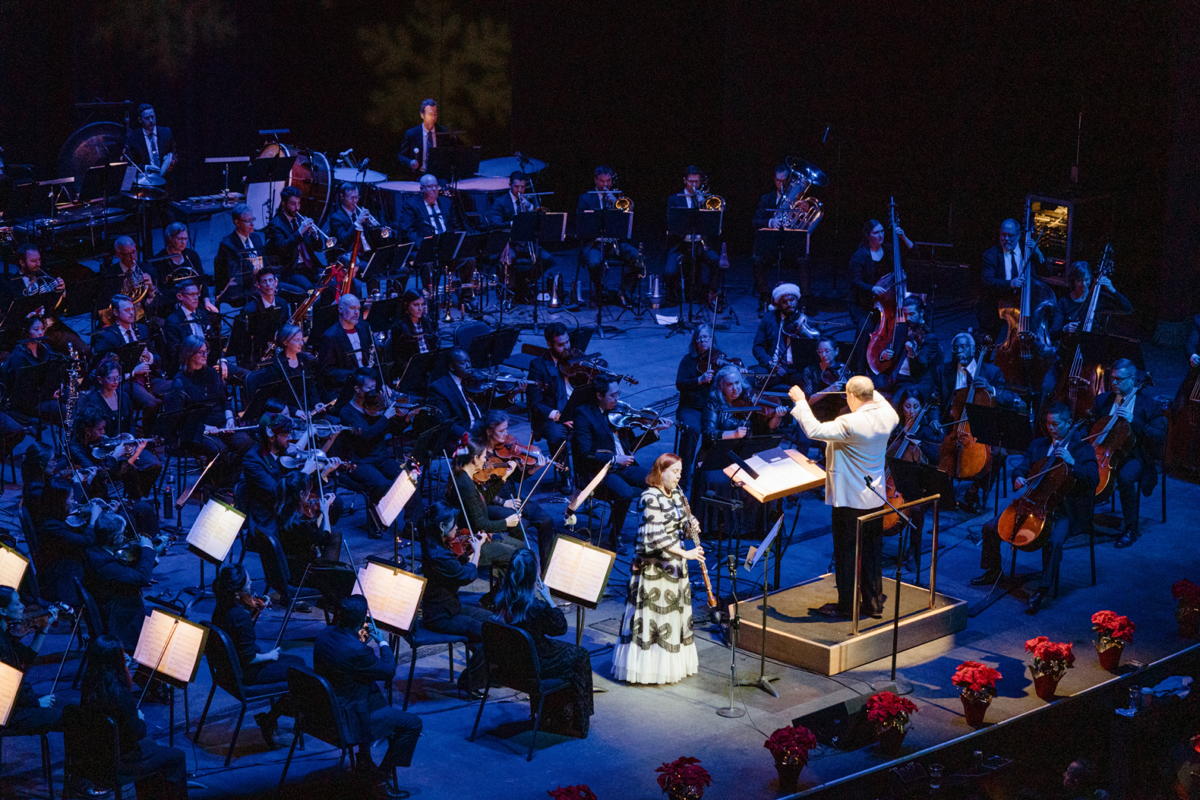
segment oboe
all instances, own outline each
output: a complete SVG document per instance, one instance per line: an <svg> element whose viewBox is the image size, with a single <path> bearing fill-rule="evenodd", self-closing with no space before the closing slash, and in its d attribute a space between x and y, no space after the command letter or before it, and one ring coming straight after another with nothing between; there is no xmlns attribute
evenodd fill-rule
<svg viewBox="0 0 1200 800"><path fill-rule="evenodd" d="M686 518L683 522L685 531L697 547L701 547L700 533L701 527L699 522L692 512L685 494L681 492ZM707 570L705 561L701 559L696 559L700 569L707 596L707 606L715 609L719 603L713 591L710 579Z"/></svg>

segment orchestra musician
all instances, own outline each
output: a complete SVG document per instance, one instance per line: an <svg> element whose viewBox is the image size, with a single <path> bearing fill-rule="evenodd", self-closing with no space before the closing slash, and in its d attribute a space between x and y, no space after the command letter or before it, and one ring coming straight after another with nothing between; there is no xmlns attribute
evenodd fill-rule
<svg viewBox="0 0 1200 800"><path fill-rule="evenodd" d="M882 592L882 527L879 519L865 526L859 576L860 599L853 597L857 518L883 508L887 441L898 420L898 415L882 395L875 391L871 379L860 375L848 379L846 386L846 400L850 411L829 422L819 422L812 413L804 391L798 386L790 387L789 396L795 404L791 412L808 438L826 443L826 469L825 502L832 507L832 523L837 601L814 610L821 615L833 618L851 617L854 602L859 601L862 615L881 618L886 597Z"/></svg>
<svg viewBox="0 0 1200 800"><path fill-rule="evenodd" d="M217 292L215 301L237 307L243 304L257 271L262 268L267 251L267 243L263 234L255 231L256 217L248 205L241 203L234 206L231 212L234 230L220 240L214 262L214 285Z"/></svg>
<svg viewBox="0 0 1200 800"><path fill-rule="evenodd" d="M419 110L420 124L405 131L400 152L398 158L401 164L406 164L413 173L425 173L429 171L429 163L432 150L439 145L438 137L447 133L445 126L437 125L438 115L438 104L434 98L427 98L421 101Z"/></svg>
<svg viewBox="0 0 1200 800"><path fill-rule="evenodd" d="M61 731L62 710L56 704L55 694L36 695L27 676L45 642L48 625L37 630L28 646L9 632L9 626L25 622L26 609L17 590L8 586L0 586L0 662L27 674L22 676L8 719L3 728L6 735L36 735L53 731ZM55 608L51 607L50 614L51 623L58 616Z"/></svg>
<svg viewBox="0 0 1200 800"><path fill-rule="evenodd" d="M8 309L3 312L3 321L0 325L6 333L21 321L12 312L16 307L19 299L28 297L33 299L24 302L39 305L45 318L47 343L56 351L65 354L68 344L74 345L76 353L88 358L90 353L87 345L80 335L56 317L66 293L66 283L62 278L56 277L42 268L42 255L37 246L31 243L23 243L16 248L18 275L0 279L0 307Z"/></svg>
<svg viewBox="0 0 1200 800"><path fill-rule="evenodd" d="M836 341L828 337L822 337L817 340L816 351L817 363L807 366L801 371L799 384L808 396L810 404L815 403L827 392L839 392L845 388L841 375L844 365L837 361L838 348Z"/></svg>
<svg viewBox="0 0 1200 800"><path fill-rule="evenodd" d="M229 564L221 567L213 584L215 603L211 624L225 632L237 655L242 674L242 683L248 686L286 683L289 669L306 669L308 665L298 656L281 653L279 646L261 652L258 648L255 627L262 610L267 604L267 599L254 596L250 574L240 564ZM272 703L267 711L255 714L254 718L268 747L274 748L278 717L283 716L294 716L294 706L289 695L285 695Z"/></svg>
<svg viewBox="0 0 1200 800"><path fill-rule="evenodd" d="M188 278L198 281L202 280L203 268L199 254L189 246L190 236L186 223L173 221L164 228L164 248L156 253L152 261L156 266L158 275L164 276L163 287L165 289L183 279ZM209 310L216 313L218 309L209 302Z"/></svg>
<svg viewBox="0 0 1200 800"><path fill-rule="evenodd" d="M350 742L359 743L356 767L382 784L393 782L395 767L409 767L422 729L422 718L387 704L376 682L394 680L396 664L388 639L368 617L367 600L356 594L341 600L332 623L319 633L314 644L313 665L315 673L328 681L347 723ZM386 738L389 743L386 753L377 767L371 758L371 743ZM367 638L365 642L359 636L366 622Z"/></svg>
<svg viewBox="0 0 1200 800"><path fill-rule="evenodd" d="M787 165L781 163L776 166L773 173L774 189L761 195L756 205L752 220L754 230L770 228L776 210L785 208L787 193L787 181L791 171ZM759 303L759 314L763 311L770 302L769 273L772 267L778 265L779 269L789 266L796 266L796 258L791 258L779 263L779 254L774 252L760 252L757 248L753 255L753 289Z"/></svg>
<svg viewBox="0 0 1200 800"><path fill-rule="evenodd" d="M783 407L766 404L759 408L754 406L754 396L750 386L740 368L731 364L723 367L715 373L703 413L701 427L707 451L715 441L741 439L751 436L767 436L779 429L788 412ZM722 470L732 461L728 459L705 470L703 488L714 490L723 495L728 494L729 481ZM746 407L743 412L737 407Z"/></svg>
<svg viewBox="0 0 1200 800"><path fill-rule="evenodd" d="M22 470L22 507L28 512L37 534L37 541L30 554L37 567L38 584L43 598L78 608L83 604L75 581L82 583L85 574L84 565L86 549L95 544L91 522L76 524L80 520L74 516L68 524L68 505L76 476L82 484L84 478L62 458L52 458L36 446L26 450ZM40 476L31 465L36 461L41 470Z"/></svg>
<svg viewBox="0 0 1200 800"><path fill-rule="evenodd" d="M6 303L20 296L43 294L53 296L66 290L65 281L60 277L56 277L42 269L42 255L37 245L30 243L23 243L16 248L18 275L3 279L4 299ZM48 306L55 304L47 301Z"/></svg>
<svg viewBox="0 0 1200 800"><path fill-rule="evenodd" d="M681 236L668 236L668 252L664 266L663 279L666 285L667 305L673 305L679 302L678 292L680 271L686 262L691 272L691 290L701 301L717 288L719 255L698 233ZM705 177L699 167L693 165L686 168L683 178L683 189L667 198L667 207L697 209L704 204L699 192Z"/></svg>
<svg viewBox="0 0 1200 800"><path fill-rule="evenodd" d="M343 182L337 192L341 202L330 212L325 229L329 236L334 239L337 248L349 253L353 248L356 230L361 228L363 232L360 242L360 247L364 252L372 249L366 234L371 230L382 227L369 210L360 205L360 191L357 183Z"/></svg>
<svg viewBox="0 0 1200 800"><path fill-rule="evenodd" d="M118 351L129 345L138 344L142 345L138 362L128 373L119 376L128 381L134 403L149 418L161 403L161 395L166 387L166 381L153 373L160 361L152 346L147 325L136 321L137 309L131 298L122 294L112 295L110 302L110 313L114 322L103 327L94 334L91 344L92 355L97 364L110 355L120 364ZM115 428L110 427L110 433L118 432Z"/></svg>
<svg viewBox="0 0 1200 800"><path fill-rule="evenodd" d="M1072 265L1069 275L1069 288L1067 294L1058 298L1057 307L1052 333L1072 334L1078 331L1087 313L1092 277L1088 262L1076 261ZM1116 290L1109 276L1103 276L1098 279L1101 292L1097 303L1096 314L1111 314L1124 315L1133 313L1133 305L1126 296ZM1102 321L1097 325L1097 330L1101 330L1105 327Z"/></svg>
<svg viewBox="0 0 1200 800"><path fill-rule="evenodd" d="M406 197L400 212L399 224L407 240L415 243L418 250L423 239L443 234L454 229L453 206L451 198L442 196L438 178L428 173L419 178L420 192L417 197ZM436 281L433 271L438 265L430 262L416 265L420 272L422 288L432 292ZM462 259L454 266L463 274L474 267L474 259Z"/></svg>
<svg viewBox="0 0 1200 800"><path fill-rule="evenodd" d="M515 272L512 276L515 284L511 287L523 303L532 297L533 288L538 278L547 265L551 264L553 259L550 253L536 242L509 241L500 255L500 264L505 267L511 266ZM531 199L526 196L529 184L528 176L518 171L510 174L508 192L496 198L488 211L487 220L492 227L511 229L517 214L537 211L542 206L537 198Z"/></svg>
<svg viewBox="0 0 1200 800"><path fill-rule="evenodd" d="M45 339L46 327L43 318L35 312L22 319L19 333L22 337L0 367L0 379L8 397L11 410L27 417L58 425L62 424L62 409L58 397L60 385L65 378L65 370L50 369L49 365L53 362L65 368L65 359L51 349ZM9 452L25 437L25 429L7 413L0 412L0 451Z"/></svg>
<svg viewBox="0 0 1200 800"><path fill-rule="evenodd" d="M1167 433L1167 420L1155 398L1140 390L1145 386L1146 378L1131 360L1123 358L1114 361L1109 373L1112 389L1097 396L1092 411L1093 420L1114 416L1127 422L1132 431L1132 443L1114 454L1112 465L1114 479L1123 517L1123 531L1114 545L1119 548L1130 547L1140 536L1140 495L1151 495L1157 482L1156 459L1161 456Z"/></svg>
<svg viewBox="0 0 1200 800"><path fill-rule="evenodd" d="M288 470L281 464L281 458L287 454L295 426L291 418L282 414L270 413L264 415L256 432L255 444L244 453L240 478L235 493L238 508L244 510L257 533L264 535L277 535L280 527L280 509L297 496L308 476L300 469Z"/></svg>
<svg viewBox="0 0 1200 800"><path fill-rule="evenodd" d="M573 352L566 326L558 321L546 324L543 332L548 352L533 359L528 369L530 382L526 395L531 425L536 439L544 439L549 453L557 453L569 435L573 423L568 417L566 408L574 390L560 369L571 357ZM570 473L560 472L556 479L559 488L565 491L570 487Z"/></svg>
<svg viewBox="0 0 1200 800"><path fill-rule="evenodd" d="M345 294L337 302L338 320L323 333L318 345L318 369L328 393L345 401L352 394L351 378L357 370L372 367L378 358L370 323L361 319L361 303L354 294Z"/></svg>
<svg viewBox="0 0 1200 800"><path fill-rule="evenodd" d="M932 332L925 303L917 294L910 294L903 300L902 309L906 322L906 338L900 350L894 352L890 347L880 352L880 359L885 362L895 358L900 358L898 366L894 369L874 377L877 387L889 395L903 387L922 383L930 368L941 363L944 357L938 336Z"/></svg>
<svg viewBox="0 0 1200 800"><path fill-rule="evenodd" d="M1017 492L1025 488L1033 467L1055 453L1066 466L1069 474L1066 494L1058 507L1050 510L1050 517L1042 524L1050 531L1042 543L1042 571L1036 588L1028 599L1026 612L1034 615L1042 608L1059 572L1064 546L1070 536L1089 532L1092 522L1095 490L1099 479L1095 452L1079 431L1071 431L1071 411L1066 405L1054 404L1046 407L1042 413L1045 435L1036 439L1030 444L1022 464L1014 470L1013 487ZM983 546L980 563L984 571L969 582L976 586L996 584L1001 574L1000 538L997 527L998 520L991 520L983 526ZM1041 468L1048 468L1052 462L1047 462Z"/></svg>
<svg viewBox="0 0 1200 800"><path fill-rule="evenodd" d="M619 237L602 237L581 243L580 257L589 274L595 302L599 305L603 296L603 273L606 257L619 261L622 267L620 294L626 298L634 296L639 275L639 252L631 243ZM594 169L594 189L580 195L577 204L577 215L614 208L618 198L622 193L614 188L615 171L611 167L602 165Z"/></svg>
<svg viewBox="0 0 1200 800"><path fill-rule="evenodd" d="M131 156L134 162L148 173L166 176L176 165L175 138L170 128L157 125L157 119L154 107L146 102L138 106L137 113L139 128L130 131L125 141L126 152Z"/></svg>
<svg viewBox="0 0 1200 800"><path fill-rule="evenodd" d="M469 354L461 348L453 348L448 355L448 374L430 382L428 401L443 414L443 418L451 424L448 434L450 439L457 441L482 418L482 412L477 404L467 393L466 384L470 382L473 372Z"/></svg>
<svg viewBox="0 0 1200 800"><path fill-rule="evenodd" d="M72 466L83 473L94 470L91 482L85 482L85 488L90 492L98 491L106 497L114 494L113 481L120 480L130 501L151 496L163 465L153 451L147 448L148 440L138 439L126 448L118 448L98 459L92 451L104 442L111 414L106 414L99 402L93 401L85 405L82 401L83 396L75 415L74 431L67 446ZM100 488L95 490L96 480Z"/></svg>
<svg viewBox="0 0 1200 800"><path fill-rule="evenodd" d="M287 186L280 192L280 203L266 230L267 255L275 259L281 268L280 283L282 292L286 295L295 295L294 300L313 288L322 268L316 257L325 250L326 242L314 220L303 216L300 212L302 197L300 190L293 186Z"/></svg>
<svg viewBox="0 0 1200 800"><path fill-rule="evenodd" d="M609 549L618 550L622 529L631 504L643 491L647 470L638 464L634 455L625 452L608 417L609 412L615 411L620 395L619 382L607 376L601 375L594 379L591 385L582 389L581 402L575 407L572 443L576 486L585 487L606 463L611 463L610 469L596 490L603 499L611 499L611 529L608 536Z"/></svg>
<svg viewBox="0 0 1200 800"><path fill-rule="evenodd" d="M890 290L879 284L882 278L892 273L894 267L891 249L896 243L886 243L887 233L883 223L875 219L868 219L864 225L861 244L852 255L849 262L850 288L848 310L856 329L860 329L868 316L873 311L876 300ZM915 246L900 227L895 232L907 251Z"/></svg>
<svg viewBox="0 0 1200 800"><path fill-rule="evenodd" d="M292 411L315 414L324 408L325 393L316 376L317 358L304 350L305 338L302 330L299 326L288 323L281 327L275 339L276 349L273 358L246 378L246 390L249 397L242 418L256 419L261 410L270 406L277 410Z"/></svg>
<svg viewBox="0 0 1200 800"><path fill-rule="evenodd" d="M416 356L434 353L439 349L437 317L428 315L428 303L423 295L410 290L400 297L400 315L394 326L391 339L394 368L397 376L402 376L402 386L425 390L428 379L428 371L416 368L410 363Z"/></svg>
<svg viewBox="0 0 1200 800"><path fill-rule="evenodd" d="M758 366L755 371L771 374L770 385L781 383L797 383L800 379L800 369L805 365L800 363L793 350L793 340L797 338L817 339L820 333L811 323L799 307L801 293L797 284L785 283L774 287L772 294L773 307L769 308L760 321L755 334L752 351Z"/></svg>
<svg viewBox="0 0 1200 800"><path fill-rule="evenodd" d="M280 329L293 316L293 309L289 302L278 295L279 280L277 267L267 264L254 275L254 290L247 298L238 315L234 320L230 343L231 352L249 367L254 367L264 355L270 342L274 341Z"/></svg>
<svg viewBox="0 0 1200 800"><path fill-rule="evenodd" d="M1027 253L1034 276L1045 261L1045 257L1030 234L1024 243L1021 242L1021 226L1015 219L1009 218L1000 223L998 234L998 244L991 247L983 253L981 270L982 294L978 311L980 329L995 337L1000 333L1001 323L999 312L1000 307L1020 307L1019 292L1022 285L1021 268Z"/></svg>
<svg viewBox="0 0 1200 800"><path fill-rule="evenodd" d="M935 465L938 461L938 452L942 437L937 426L936 410L931 409L922 413L928 401L921 387L910 385L900 389L893 398L893 404L898 412L900 423L894 431L889 448L889 454L897 439L904 438L908 440L905 459ZM914 451L908 454L909 449Z"/></svg>
<svg viewBox="0 0 1200 800"><path fill-rule="evenodd" d="M677 368L675 385L680 397L675 420L679 426L679 454L683 464L681 484L688 492L691 488L691 480L701 440L702 421L709 399L716 371L730 363L723 355L713 350L713 338L711 326L699 323L693 332L689 349L681 359Z"/></svg>
<svg viewBox="0 0 1200 800"><path fill-rule="evenodd" d="M101 296L121 294L139 299L134 303L137 319L144 316L159 317L164 316L158 288L159 281L153 265L139 263L137 244L130 236L120 236L114 241L112 258L102 263L99 273L99 284L103 292Z"/></svg>
<svg viewBox="0 0 1200 800"><path fill-rule="evenodd" d="M164 363L172 372L179 367L179 348L184 339L190 336L198 337L205 340L216 340L219 335L219 317L209 309L202 306L202 290L200 282L196 279L184 279L175 284L176 307L164 319L162 330Z"/></svg>
<svg viewBox="0 0 1200 800"><path fill-rule="evenodd" d="M100 512L93 525L95 543L85 551L85 586L93 597L101 613L107 632L118 639L128 652L133 652L147 611L142 596L144 589L151 585L157 557L153 543L149 538L126 530L126 518L106 509Z"/></svg>
<svg viewBox="0 0 1200 800"><path fill-rule="evenodd" d="M481 557L477 564L482 571L488 571L492 564L503 566L509 564L512 554L522 546L513 536L520 524L521 514L509 508L489 505L476 478L488 459L486 448L471 439L450 458L452 468L451 485L447 486L443 502L463 512L458 521L459 526L476 535L485 534L486 541L481 545ZM507 465L503 468L509 475L515 469Z"/></svg>

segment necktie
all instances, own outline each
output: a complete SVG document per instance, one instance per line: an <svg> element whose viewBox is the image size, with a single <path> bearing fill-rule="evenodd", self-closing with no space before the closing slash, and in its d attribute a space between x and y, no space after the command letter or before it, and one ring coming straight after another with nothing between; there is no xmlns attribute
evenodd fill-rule
<svg viewBox="0 0 1200 800"><path fill-rule="evenodd" d="M428 168L429 151L435 147L435 141L431 131L425 131L425 147L422 168Z"/></svg>
<svg viewBox="0 0 1200 800"><path fill-rule="evenodd" d="M468 410L469 421L473 423L480 416L478 408L475 403L466 396L465 391L460 383L458 387Z"/></svg>
<svg viewBox="0 0 1200 800"><path fill-rule="evenodd" d="M160 166L160 161L157 143L157 136L156 130L148 134L147 138L149 143L149 152L152 166Z"/></svg>
<svg viewBox="0 0 1200 800"><path fill-rule="evenodd" d="M131 343L135 341L132 329L124 329L123 333L126 343Z"/></svg>
<svg viewBox="0 0 1200 800"><path fill-rule="evenodd" d="M432 227L435 234L440 234L444 232L444 226L442 222L442 217L440 210L436 204L429 205Z"/></svg>

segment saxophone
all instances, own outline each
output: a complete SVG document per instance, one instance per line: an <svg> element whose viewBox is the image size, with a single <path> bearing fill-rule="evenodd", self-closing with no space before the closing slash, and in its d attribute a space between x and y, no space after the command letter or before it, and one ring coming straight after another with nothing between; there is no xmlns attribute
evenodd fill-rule
<svg viewBox="0 0 1200 800"><path fill-rule="evenodd" d="M80 360L72 344L68 342L68 366L66 372L66 392L64 402L63 423L65 434L69 436L72 429L75 409L78 398L78 390L80 374Z"/></svg>

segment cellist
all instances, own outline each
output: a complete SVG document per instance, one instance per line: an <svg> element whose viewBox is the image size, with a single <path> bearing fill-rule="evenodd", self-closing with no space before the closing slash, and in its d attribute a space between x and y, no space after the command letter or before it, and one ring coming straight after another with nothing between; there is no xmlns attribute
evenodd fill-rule
<svg viewBox="0 0 1200 800"><path fill-rule="evenodd" d="M1042 416L1046 435L1032 441L1021 465L1014 471L1013 488L1018 491L1025 488L1034 465L1046 470L1059 458L1067 467L1070 484L1064 498L1044 522L1044 529L1051 531L1042 541L1042 556L1043 568L1036 588L1027 601L1026 614L1036 614L1044 604L1047 592L1053 584L1059 569L1065 542L1073 534L1087 532L1090 527L1098 474L1094 451L1078 432L1071 430L1071 412L1063 403L1046 406ZM970 581L973 586L995 584L1001 575L1000 538L996 518L983 525L982 573Z"/></svg>

